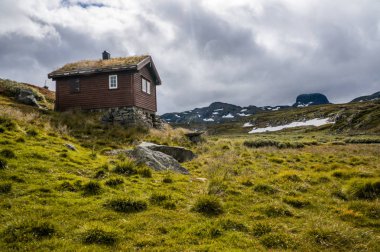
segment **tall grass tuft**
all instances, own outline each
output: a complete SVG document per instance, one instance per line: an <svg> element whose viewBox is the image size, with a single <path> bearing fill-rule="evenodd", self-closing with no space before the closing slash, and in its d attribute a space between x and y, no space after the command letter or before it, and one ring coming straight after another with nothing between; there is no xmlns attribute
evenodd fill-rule
<svg viewBox="0 0 380 252"><path fill-rule="evenodd" d="M354 199L359 199L372 200L380 198L380 180L378 179L362 179L358 180L355 180L351 182L348 186L346 190L346 192L349 196L350 197Z"/></svg>
<svg viewBox="0 0 380 252"><path fill-rule="evenodd" d="M98 228L94 228L86 231L82 234L82 242L85 244L90 244L109 245L113 245L117 242L118 238L116 233L108 231L104 231L104 230Z"/></svg>
<svg viewBox="0 0 380 252"><path fill-rule="evenodd" d="M219 215L223 213L223 209L222 205L220 201L217 197L213 196L205 195L206 196L201 196L196 202L192 209L192 210L196 212L201 213L207 216L215 216Z"/></svg>
<svg viewBox="0 0 380 252"><path fill-rule="evenodd" d="M146 202L141 200L123 199L114 199L104 204L104 206L117 212L130 213L134 213L143 211L147 209L147 204Z"/></svg>

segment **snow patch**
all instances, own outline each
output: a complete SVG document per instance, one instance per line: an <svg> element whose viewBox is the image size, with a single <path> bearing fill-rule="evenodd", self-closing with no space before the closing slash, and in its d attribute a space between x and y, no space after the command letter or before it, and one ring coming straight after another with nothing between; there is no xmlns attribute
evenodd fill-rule
<svg viewBox="0 0 380 252"><path fill-rule="evenodd" d="M212 122L215 120L212 118L206 118L204 119L203 120L203 121L208 122Z"/></svg>
<svg viewBox="0 0 380 252"><path fill-rule="evenodd" d="M177 114L175 114L175 117L179 118L181 117Z"/></svg>
<svg viewBox="0 0 380 252"><path fill-rule="evenodd" d="M221 109L216 109L213 111L223 111L223 108L219 108Z"/></svg>
<svg viewBox="0 0 380 252"><path fill-rule="evenodd" d="M243 112L247 111L247 109L243 109L239 112Z"/></svg>
<svg viewBox="0 0 380 252"><path fill-rule="evenodd" d="M251 127L254 125L249 122L246 123L245 122L243 126L244 128L247 127Z"/></svg>
<svg viewBox="0 0 380 252"><path fill-rule="evenodd" d="M214 112L211 114L215 115L219 114L219 112Z"/></svg>
<svg viewBox="0 0 380 252"><path fill-rule="evenodd" d="M222 116L222 118L234 118L234 117L230 112L229 114Z"/></svg>
<svg viewBox="0 0 380 252"><path fill-rule="evenodd" d="M306 126L322 126L322 125L334 123L330 121L330 118L324 118L320 119L316 118L317 119L313 119L301 122L293 122L285 125L275 126L276 127L269 126L265 128L255 128L253 129L249 132L247 132L251 134L254 133L260 133L265 132L278 131L287 128L299 127Z"/></svg>
<svg viewBox="0 0 380 252"><path fill-rule="evenodd" d="M245 117L250 116L250 114L238 113L237 114L238 116Z"/></svg>

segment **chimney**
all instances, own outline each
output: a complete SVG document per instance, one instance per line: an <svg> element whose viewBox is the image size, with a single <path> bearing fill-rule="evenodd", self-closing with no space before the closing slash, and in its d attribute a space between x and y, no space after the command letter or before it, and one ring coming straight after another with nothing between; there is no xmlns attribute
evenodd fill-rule
<svg viewBox="0 0 380 252"><path fill-rule="evenodd" d="M109 52L105 51L102 53L102 58L103 60L107 60L111 58L111 56Z"/></svg>

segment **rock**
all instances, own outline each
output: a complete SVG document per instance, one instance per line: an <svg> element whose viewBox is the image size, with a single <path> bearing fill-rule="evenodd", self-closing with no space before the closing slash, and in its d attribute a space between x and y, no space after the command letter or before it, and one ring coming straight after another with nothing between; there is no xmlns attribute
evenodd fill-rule
<svg viewBox="0 0 380 252"><path fill-rule="evenodd" d="M104 151L102 154L106 156L115 156L121 154L125 154L129 155L133 150L129 149L113 149L115 150Z"/></svg>
<svg viewBox="0 0 380 252"><path fill-rule="evenodd" d="M137 146L130 154L131 157L135 159L137 163L143 163L157 171L165 171L170 170L184 174L189 174L188 170L181 166L177 160L173 158L173 157L161 152L153 150L147 147L141 146Z"/></svg>
<svg viewBox="0 0 380 252"><path fill-rule="evenodd" d="M305 107L313 105L329 104L330 103L325 95L318 93L313 93L311 94L302 94L298 96L297 96L295 105L294 103L293 106L294 107Z"/></svg>
<svg viewBox="0 0 380 252"><path fill-rule="evenodd" d="M190 141L194 143L198 143L202 141L201 136L201 135L205 133L204 131L196 131L198 132L194 132L186 133L185 136L189 138Z"/></svg>
<svg viewBox="0 0 380 252"><path fill-rule="evenodd" d="M74 145L67 143L64 145L71 150L76 151L77 151L77 150Z"/></svg>
<svg viewBox="0 0 380 252"><path fill-rule="evenodd" d="M200 178L191 178L190 181L193 182L200 182L204 183L207 182L207 178L203 178L199 177Z"/></svg>
<svg viewBox="0 0 380 252"><path fill-rule="evenodd" d="M25 89L21 89L19 94L16 99L20 102L25 104L33 106L40 107L40 105L38 103L36 98L31 90Z"/></svg>
<svg viewBox="0 0 380 252"><path fill-rule="evenodd" d="M183 147L174 146L158 145L153 143L143 142L138 146L145 147L152 150L161 152L166 154L172 157L178 161L179 162L184 162L189 161L195 158L196 156L192 151L187 149Z"/></svg>

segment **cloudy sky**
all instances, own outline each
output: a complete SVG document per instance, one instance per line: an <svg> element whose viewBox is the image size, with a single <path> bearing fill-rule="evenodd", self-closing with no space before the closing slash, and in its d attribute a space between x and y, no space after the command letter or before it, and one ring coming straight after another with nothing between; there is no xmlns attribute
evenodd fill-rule
<svg viewBox="0 0 380 252"><path fill-rule="evenodd" d="M149 53L153 57L164 85L158 87L158 99L159 113L185 110L208 105L215 100L241 105L269 105L292 104L299 93L323 92L334 103L346 102L358 96L373 93L380 90L380 0L372 0L217 0L85 0L81 1L67 0L0 0L0 77L37 84L43 87L48 73L66 63L86 59L97 59L101 57L101 52L106 49L115 57ZM48 80L47 84L54 90L54 83Z"/></svg>

